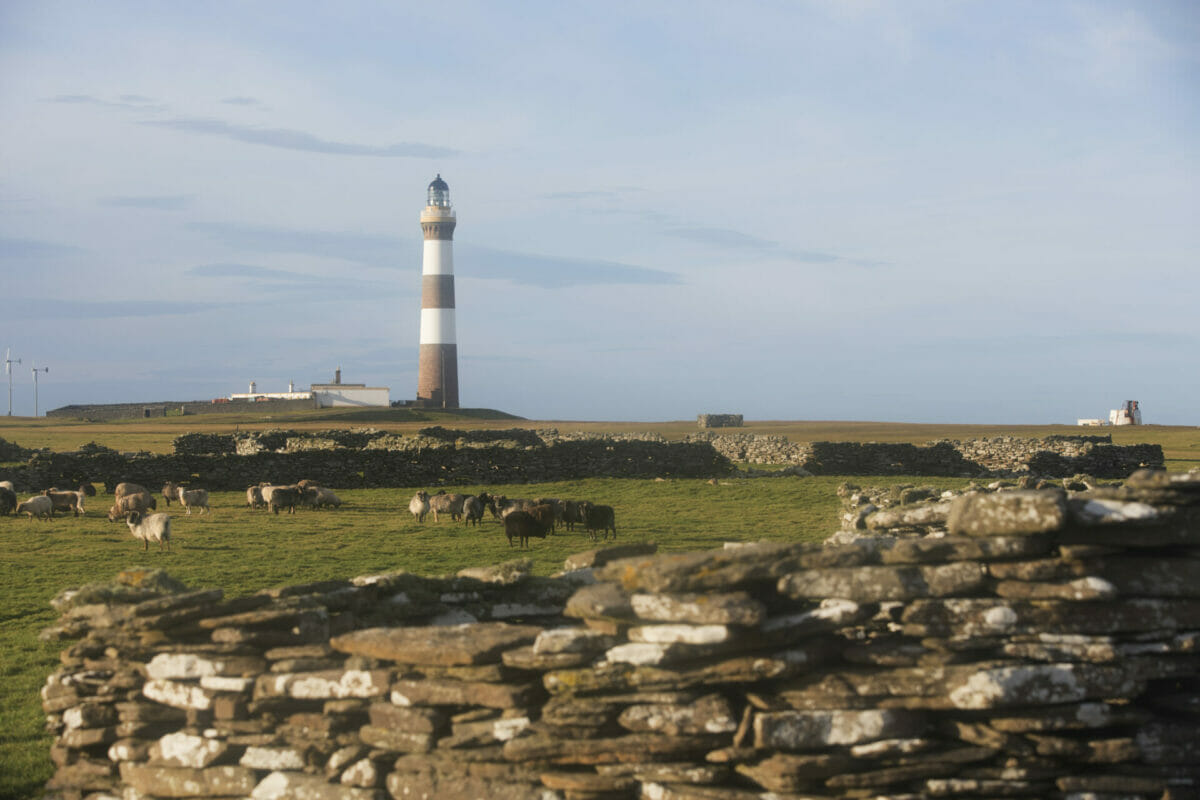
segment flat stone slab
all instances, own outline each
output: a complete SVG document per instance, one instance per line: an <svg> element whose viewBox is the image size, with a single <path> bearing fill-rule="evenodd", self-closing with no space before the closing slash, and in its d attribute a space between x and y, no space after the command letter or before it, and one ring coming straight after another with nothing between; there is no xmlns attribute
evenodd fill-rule
<svg viewBox="0 0 1200 800"><path fill-rule="evenodd" d="M947 523L950 534L972 536L990 536L1046 533L1062 529L1067 523L1066 494L1060 490L1033 491L1033 490L964 495L954 499Z"/></svg>
<svg viewBox="0 0 1200 800"><path fill-rule="evenodd" d="M912 736L923 728L926 718L921 714L903 710L871 710L791 711L759 713L755 715L753 725L755 747L788 751L799 751L858 744L874 740Z"/></svg>
<svg viewBox="0 0 1200 800"><path fill-rule="evenodd" d="M277 771L270 774L259 783L249 795L252 800L378 800L378 793L373 790L353 787L330 783L319 777L296 772Z"/></svg>
<svg viewBox="0 0 1200 800"><path fill-rule="evenodd" d="M479 706L502 709L524 707L541 693L537 687L532 685L488 683L426 678L419 680L402 680L395 683L390 696L392 703L401 706Z"/></svg>
<svg viewBox="0 0 1200 800"><path fill-rule="evenodd" d="M167 798L182 798L196 796L249 796L258 783L255 771L248 768L237 766L208 767L204 769L160 767L125 762L120 765L120 779L146 795Z"/></svg>
<svg viewBox="0 0 1200 800"><path fill-rule="evenodd" d="M658 594L636 593L629 598L632 609L639 619L660 622L673 622L702 625L706 624L725 625L756 626L766 617L766 607L746 592L714 593Z"/></svg>
<svg viewBox="0 0 1200 800"><path fill-rule="evenodd" d="M543 629L539 626L506 624L502 622L482 622L440 627L388 628L375 628L358 631L333 638L330 643L333 648L341 652L416 665L469 665L499 662L504 650L532 643Z"/></svg>
<svg viewBox="0 0 1200 800"><path fill-rule="evenodd" d="M620 559L650 555L654 554L657 550L657 545L653 543L632 543L600 548L574 554L565 559L564 570L569 571L599 567Z"/></svg>
<svg viewBox="0 0 1200 800"><path fill-rule="evenodd" d="M728 701L720 695L710 694L686 704L638 704L627 707L618 717L618 723L624 728L632 732L654 732L672 735L691 734L709 734L732 733L737 730L738 722Z"/></svg>
<svg viewBox="0 0 1200 800"><path fill-rule="evenodd" d="M778 588L781 593L794 598L841 598L859 602L874 602L892 600L908 600L924 597L941 597L972 593L986 582L987 574L983 565L970 562L957 562L951 564L924 566L868 566L838 569L834 568L801 572L783 577L778 581Z"/></svg>
<svg viewBox="0 0 1200 800"><path fill-rule="evenodd" d="M254 693L255 699L274 697L288 697L298 699L313 699L326 700L333 699L381 697L387 693L391 684L392 674L391 670L331 670L330 671L272 674L260 676L256 681Z"/></svg>

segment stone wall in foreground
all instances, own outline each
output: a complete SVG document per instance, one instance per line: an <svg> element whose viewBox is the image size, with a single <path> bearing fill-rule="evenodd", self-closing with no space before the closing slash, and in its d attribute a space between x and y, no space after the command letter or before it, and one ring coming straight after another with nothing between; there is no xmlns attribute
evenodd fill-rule
<svg viewBox="0 0 1200 800"><path fill-rule="evenodd" d="M750 543L710 552L653 555L645 545L574 556L558 578L534 578L520 562L439 580L398 573L278 589L241 598L175 586L162 575L129 572L116 584L63 593L54 603L64 616L45 636L73 640L42 692L59 769L47 788L51 798L247 797L370 800L433 798L715 800L796 800L816 798L1192 798L1200 794L1200 477L1144 472L1119 487L1086 491L976 491L953 498L918 491L911 502L877 510L825 544Z"/></svg>

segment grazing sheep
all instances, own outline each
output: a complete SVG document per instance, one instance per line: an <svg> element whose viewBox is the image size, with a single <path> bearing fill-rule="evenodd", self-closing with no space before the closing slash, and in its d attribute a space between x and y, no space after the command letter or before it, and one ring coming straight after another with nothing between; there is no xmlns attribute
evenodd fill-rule
<svg viewBox="0 0 1200 800"><path fill-rule="evenodd" d="M74 516L78 517L84 513L83 500L84 495L78 491L60 491L53 487L43 491L43 495L49 497L54 511L72 511Z"/></svg>
<svg viewBox="0 0 1200 800"><path fill-rule="evenodd" d="M338 496L330 489L313 484L303 489L304 499L311 509L316 509L325 506L340 507L342 502Z"/></svg>
<svg viewBox="0 0 1200 800"><path fill-rule="evenodd" d="M158 543L161 552L165 543L168 552L170 548L170 516L164 513L157 513L144 516L141 511L130 511L126 518L127 525L135 538L144 541L144 550L148 550L149 543L153 541Z"/></svg>
<svg viewBox="0 0 1200 800"><path fill-rule="evenodd" d="M80 485L78 490L84 494L85 496L92 497L96 496L96 490L94 486L91 482L85 482Z"/></svg>
<svg viewBox="0 0 1200 800"><path fill-rule="evenodd" d="M302 490L305 490L311 487L315 487L319 486L318 482L308 479L304 479L295 483L294 485Z"/></svg>
<svg viewBox="0 0 1200 800"><path fill-rule="evenodd" d="M517 498L510 499L503 495L498 497L494 497L491 506L492 513L496 519L503 520L511 513L518 510L528 511L536 505L532 500Z"/></svg>
<svg viewBox="0 0 1200 800"><path fill-rule="evenodd" d="M478 496L467 496L463 502L463 510L464 524L468 526L472 524L478 526L483 516L487 502L490 498L484 493Z"/></svg>
<svg viewBox="0 0 1200 800"><path fill-rule="evenodd" d="M255 485L247 488L246 492L247 506L253 509L267 506L263 493L262 487Z"/></svg>
<svg viewBox="0 0 1200 800"><path fill-rule="evenodd" d="M533 517L551 533L555 530L555 519L556 517L554 507L548 504L543 503L534 506L526 512Z"/></svg>
<svg viewBox="0 0 1200 800"><path fill-rule="evenodd" d="M430 509L429 496L427 492L421 490L415 494L409 504L408 508L417 522L423 522Z"/></svg>
<svg viewBox="0 0 1200 800"><path fill-rule="evenodd" d="M434 517L434 522L438 521L439 513L449 514L452 520L456 521L463 515L463 502L466 496L461 494L447 494L442 491L437 494L429 497L429 505Z"/></svg>
<svg viewBox="0 0 1200 800"><path fill-rule="evenodd" d="M259 483L260 490L264 503L269 507L271 496L276 488L280 488L280 485L276 485L268 483Z"/></svg>
<svg viewBox="0 0 1200 800"><path fill-rule="evenodd" d="M557 498L539 498L534 499L534 503L538 505L547 504L553 509L555 522L555 527L562 523L564 512L564 505L563 501Z"/></svg>
<svg viewBox="0 0 1200 800"><path fill-rule="evenodd" d="M53 505L51 499L44 495L37 495L17 505L15 511L17 515L24 513L29 514L30 522L35 516L45 519L53 518Z"/></svg>
<svg viewBox="0 0 1200 800"><path fill-rule="evenodd" d="M119 499L124 496L143 493L150 497L150 493L144 486L129 482L122 482L117 484L113 493L115 498Z"/></svg>
<svg viewBox="0 0 1200 800"><path fill-rule="evenodd" d="M181 504L185 507L187 515L190 515L193 507L199 508L201 514L205 513L209 511L209 500L208 491L204 489L186 489L183 487L177 487L177 498Z"/></svg>
<svg viewBox="0 0 1200 800"><path fill-rule="evenodd" d="M567 500L563 502L563 510L562 521L565 527L569 531L573 531L576 523L584 522L580 513L580 501Z"/></svg>
<svg viewBox="0 0 1200 800"><path fill-rule="evenodd" d="M17 497L13 490L6 487L0 486L0 516L6 516L13 511L17 506Z"/></svg>
<svg viewBox="0 0 1200 800"><path fill-rule="evenodd" d="M300 489L294 486L274 486L270 496L269 507L272 512L277 515L281 509L287 509L288 513L294 514L296 505L300 504L302 500L302 493Z"/></svg>
<svg viewBox="0 0 1200 800"><path fill-rule="evenodd" d="M588 502L581 503L580 511L585 528L592 540L596 540L596 530L603 531L603 539L607 541L609 529L611 529L614 541L616 539L615 516L613 508L607 505L595 505Z"/></svg>
<svg viewBox="0 0 1200 800"><path fill-rule="evenodd" d="M504 519L505 534L511 548L514 538L518 539L519 547L524 548L528 546L528 541L531 536L544 539L551 530L527 511L515 510L507 514Z"/></svg>
<svg viewBox="0 0 1200 800"><path fill-rule="evenodd" d="M107 517L110 522L114 522L118 520L127 518L128 513L133 511L144 512L156 508L156 501L148 493L127 495L119 498L109 510Z"/></svg>
<svg viewBox="0 0 1200 800"><path fill-rule="evenodd" d="M169 480L163 485L161 493L162 497L165 499L167 507L169 508L172 500L177 499L178 492L181 487L181 485Z"/></svg>

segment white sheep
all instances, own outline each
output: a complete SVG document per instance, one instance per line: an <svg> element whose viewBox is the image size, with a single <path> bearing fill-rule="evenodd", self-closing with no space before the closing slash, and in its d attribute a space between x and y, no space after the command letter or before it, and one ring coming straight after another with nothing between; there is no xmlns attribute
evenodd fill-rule
<svg viewBox="0 0 1200 800"><path fill-rule="evenodd" d="M177 487L177 498L181 504L185 507L187 515L190 515L193 507L199 508L201 515L209 510L209 501L207 489L187 489L183 487Z"/></svg>
<svg viewBox="0 0 1200 800"><path fill-rule="evenodd" d="M413 515L417 522L423 522L430 509L429 496L427 492L421 490L416 493L410 502L408 508Z"/></svg>
<svg viewBox="0 0 1200 800"><path fill-rule="evenodd" d="M15 512L18 516L21 513L28 513L31 522L35 516L46 519L53 517L53 503L51 499L44 495L37 495L17 505Z"/></svg>
<svg viewBox="0 0 1200 800"><path fill-rule="evenodd" d="M43 495L50 498L54 511L71 511L77 517L84 514L84 493L80 491L60 491L55 488L51 488L43 491Z"/></svg>
<svg viewBox="0 0 1200 800"><path fill-rule="evenodd" d="M170 548L170 515L163 513L156 513L143 516L142 512L132 511L127 516L126 521L134 537L144 542L144 550L148 550L149 543L153 541L158 543L161 551L165 543L168 552Z"/></svg>

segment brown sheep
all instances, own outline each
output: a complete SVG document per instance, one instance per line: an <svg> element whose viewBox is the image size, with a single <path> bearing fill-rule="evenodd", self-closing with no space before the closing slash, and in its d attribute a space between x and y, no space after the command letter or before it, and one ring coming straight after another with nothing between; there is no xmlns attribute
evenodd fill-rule
<svg viewBox="0 0 1200 800"><path fill-rule="evenodd" d="M552 528L546 526L531 514L525 511L513 511L505 516L504 521L505 533L511 548L515 537L521 548L527 547L530 536L545 539Z"/></svg>

